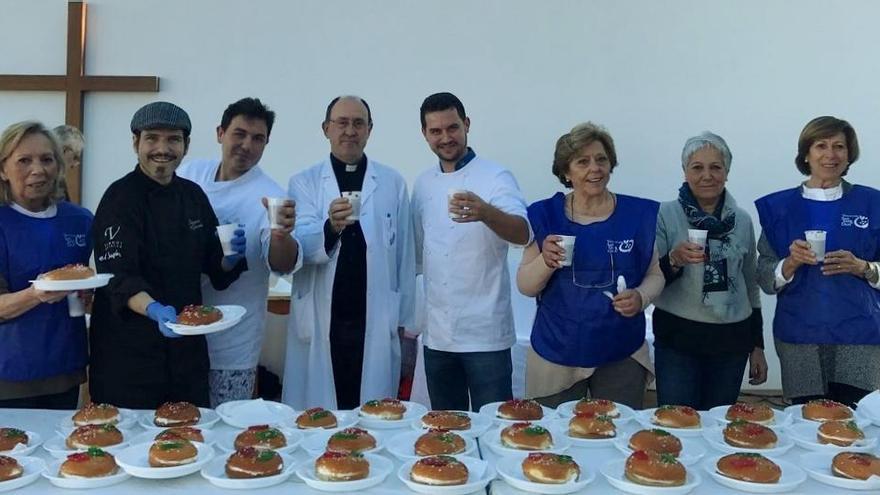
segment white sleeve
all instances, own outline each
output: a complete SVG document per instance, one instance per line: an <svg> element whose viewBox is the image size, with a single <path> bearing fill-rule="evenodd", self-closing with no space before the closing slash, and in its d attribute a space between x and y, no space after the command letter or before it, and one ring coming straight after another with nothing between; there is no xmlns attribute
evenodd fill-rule
<svg viewBox="0 0 880 495"><path fill-rule="evenodd" d="M528 220L527 205L524 197L513 174L509 170L504 170L494 178L494 184L491 197L487 199L490 204L505 213L521 217L526 221L529 231L529 239L521 247L528 246L534 239L534 233Z"/></svg>
<svg viewBox="0 0 880 495"><path fill-rule="evenodd" d="M775 277L774 286L777 290L785 286L793 280L794 275L790 278L786 279L783 274L782 267L785 259L780 260L776 267L775 272Z"/></svg>

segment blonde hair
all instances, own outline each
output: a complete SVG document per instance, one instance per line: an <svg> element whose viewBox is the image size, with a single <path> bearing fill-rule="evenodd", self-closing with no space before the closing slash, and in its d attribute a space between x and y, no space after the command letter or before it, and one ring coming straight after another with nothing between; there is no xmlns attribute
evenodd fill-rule
<svg viewBox="0 0 880 495"><path fill-rule="evenodd" d="M58 166L53 192L48 198L51 205L65 198L63 187L65 176L65 169L61 147L55 135L41 123L37 121L22 121L8 126L0 136L0 170L5 169L5 164L24 138L30 135L40 134L46 137L49 141L55 160ZM8 181L0 180L0 205L7 205L12 203L11 187Z"/></svg>

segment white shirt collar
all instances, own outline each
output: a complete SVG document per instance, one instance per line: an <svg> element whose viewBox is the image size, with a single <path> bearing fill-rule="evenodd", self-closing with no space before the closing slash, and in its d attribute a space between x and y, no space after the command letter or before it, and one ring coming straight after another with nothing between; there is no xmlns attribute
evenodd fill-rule
<svg viewBox="0 0 880 495"><path fill-rule="evenodd" d="M57 214L57 206L54 204L50 205L47 209L39 212L33 212L21 206L16 203L11 203L10 205L12 209L24 215L34 218L54 218Z"/></svg>
<svg viewBox="0 0 880 495"><path fill-rule="evenodd" d="M818 201L832 201L840 199L843 195L842 182L836 186L824 189L820 188L811 188L804 185L802 189L802 196L807 199Z"/></svg>

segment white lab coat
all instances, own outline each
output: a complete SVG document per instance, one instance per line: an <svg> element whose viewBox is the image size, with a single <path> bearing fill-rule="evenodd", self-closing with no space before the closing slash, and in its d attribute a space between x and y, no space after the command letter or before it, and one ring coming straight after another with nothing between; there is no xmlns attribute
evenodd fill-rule
<svg viewBox="0 0 880 495"><path fill-rule="evenodd" d="M411 229L410 204L405 181L398 171L369 159L362 187L360 221L367 249L367 295L365 344L361 388L362 401L397 396L400 371L400 352L397 327L411 325L414 309L415 264L414 243ZM324 228L330 202L341 195L329 158L290 178L288 195L296 201L297 218L295 234L300 243L303 266L293 277L283 389L283 401L298 410L314 407L337 408L329 342L331 301L339 244L328 256L324 247Z"/></svg>

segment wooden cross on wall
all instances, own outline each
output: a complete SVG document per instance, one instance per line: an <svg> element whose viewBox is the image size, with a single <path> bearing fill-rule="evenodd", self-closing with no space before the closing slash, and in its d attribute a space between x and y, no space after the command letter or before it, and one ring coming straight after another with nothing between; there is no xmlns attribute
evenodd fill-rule
<svg viewBox="0 0 880 495"><path fill-rule="evenodd" d="M159 92L159 78L152 76L85 76L86 20L87 5L81 1L69 1L68 6L67 54L67 69L65 75L0 75L0 91L64 91L66 95L65 123L83 130L83 93L97 91L122 92ZM81 203L81 193L82 169L67 170L67 184L71 202Z"/></svg>

